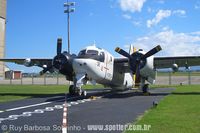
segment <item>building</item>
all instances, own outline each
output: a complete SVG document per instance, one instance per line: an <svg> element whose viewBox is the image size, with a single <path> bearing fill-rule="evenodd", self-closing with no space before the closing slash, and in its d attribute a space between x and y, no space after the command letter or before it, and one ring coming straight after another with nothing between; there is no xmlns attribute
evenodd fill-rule
<svg viewBox="0 0 200 133"><path fill-rule="evenodd" d="M6 0L0 0L0 58L4 58L5 50L5 38L6 22ZM0 79L4 78L4 73L5 75L4 68L4 63L2 62L0 62Z"/></svg>
<svg viewBox="0 0 200 133"><path fill-rule="evenodd" d="M8 79L21 79L22 77L22 72L20 71L15 71L9 70L11 71L6 71L5 74L5 78Z"/></svg>

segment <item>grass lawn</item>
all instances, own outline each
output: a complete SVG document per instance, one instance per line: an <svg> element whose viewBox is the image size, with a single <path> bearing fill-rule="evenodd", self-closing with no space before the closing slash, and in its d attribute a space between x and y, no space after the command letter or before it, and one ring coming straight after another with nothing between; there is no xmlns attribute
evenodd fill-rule
<svg viewBox="0 0 200 133"><path fill-rule="evenodd" d="M17 100L28 98L38 97L47 96L56 95L60 95L65 93L68 92L68 86L64 85L0 85L0 102L5 102ZM94 85L87 85L82 88L86 89L97 88L102 88L102 86L100 85L92 86Z"/></svg>
<svg viewBox="0 0 200 133"><path fill-rule="evenodd" d="M152 108L145 113L142 117L138 118L137 122L136 122L132 124L139 125L137 124L142 125L144 124L151 125L151 127L149 131L126 131L126 133L136 133L140 132L157 133L199 133L200 131L200 86L198 85L192 85L190 86L175 86L176 90L170 95L161 100L157 107L153 108Z"/></svg>

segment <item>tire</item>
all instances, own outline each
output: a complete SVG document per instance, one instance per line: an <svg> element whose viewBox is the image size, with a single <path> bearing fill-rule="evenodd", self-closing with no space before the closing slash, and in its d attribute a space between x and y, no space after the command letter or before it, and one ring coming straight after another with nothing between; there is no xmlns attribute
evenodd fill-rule
<svg viewBox="0 0 200 133"><path fill-rule="evenodd" d="M83 92L81 88L77 88L78 91L77 92L78 96L81 96Z"/></svg>
<svg viewBox="0 0 200 133"><path fill-rule="evenodd" d="M150 85L146 84L145 84L142 89L143 93L147 93L149 88L148 86Z"/></svg>
<svg viewBox="0 0 200 133"><path fill-rule="evenodd" d="M87 91L83 90L85 91L82 91L82 96L86 97L87 95Z"/></svg>
<svg viewBox="0 0 200 133"><path fill-rule="evenodd" d="M70 85L69 89L69 93L70 95L74 95L75 94L74 85Z"/></svg>

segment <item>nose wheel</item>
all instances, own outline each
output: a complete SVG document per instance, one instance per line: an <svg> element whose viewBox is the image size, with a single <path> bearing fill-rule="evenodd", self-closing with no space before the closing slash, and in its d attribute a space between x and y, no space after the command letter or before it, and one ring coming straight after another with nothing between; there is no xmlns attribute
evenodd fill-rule
<svg viewBox="0 0 200 133"><path fill-rule="evenodd" d="M149 84L145 84L142 88L142 91L144 95L150 95L149 90Z"/></svg>
<svg viewBox="0 0 200 133"><path fill-rule="evenodd" d="M87 94L87 92L80 87L75 87L74 85L70 85L69 90L69 94L72 95L84 96L84 98Z"/></svg>

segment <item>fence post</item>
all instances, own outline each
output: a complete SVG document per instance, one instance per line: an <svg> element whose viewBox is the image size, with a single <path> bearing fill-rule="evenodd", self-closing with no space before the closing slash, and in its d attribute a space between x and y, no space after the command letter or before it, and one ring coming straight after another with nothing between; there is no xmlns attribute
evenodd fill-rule
<svg viewBox="0 0 200 133"><path fill-rule="evenodd" d="M188 84L191 85L191 72L189 68L188 71Z"/></svg>
<svg viewBox="0 0 200 133"><path fill-rule="evenodd" d="M23 76L21 74L21 86L23 83Z"/></svg>
<svg viewBox="0 0 200 133"><path fill-rule="evenodd" d="M171 79L171 72L169 70L169 85L171 85L172 84Z"/></svg>
<svg viewBox="0 0 200 133"><path fill-rule="evenodd" d="M10 71L10 86L12 83L13 71Z"/></svg>
<svg viewBox="0 0 200 133"><path fill-rule="evenodd" d="M57 86L59 83L59 73L57 73Z"/></svg>
<svg viewBox="0 0 200 133"><path fill-rule="evenodd" d="M12 76L10 76L10 86L12 83Z"/></svg>
<svg viewBox="0 0 200 133"><path fill-rule="evenodd" d="M44 74L44 85L46 85L46 74Z"/></svg>
<svg viewBox="0 0 200 133"><path fill-rule="evenodd" d="M32 86L34 83L34 75L32 73Z"/></svg>

